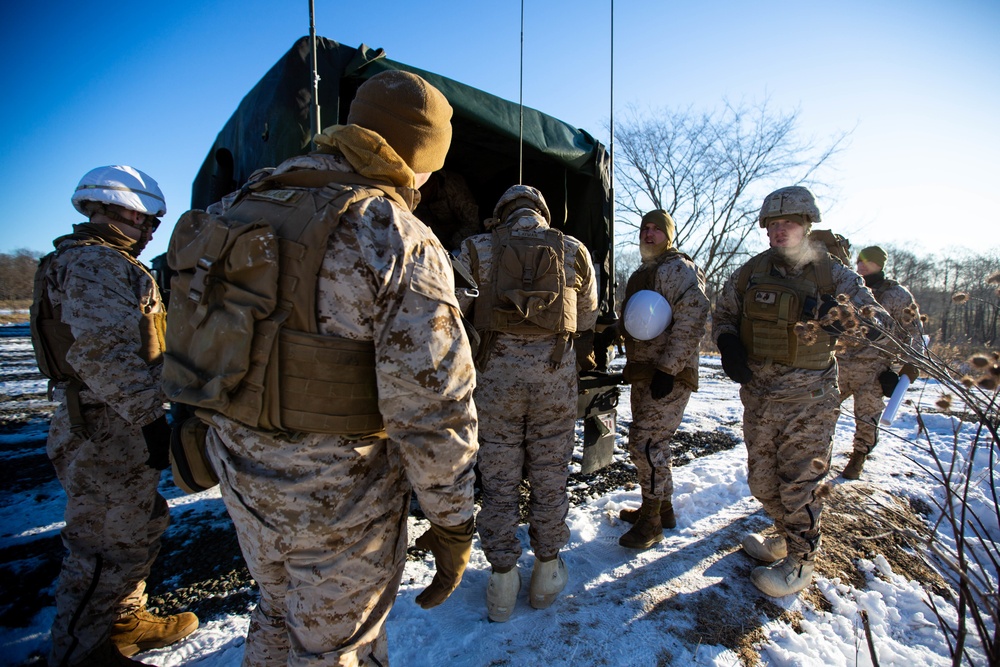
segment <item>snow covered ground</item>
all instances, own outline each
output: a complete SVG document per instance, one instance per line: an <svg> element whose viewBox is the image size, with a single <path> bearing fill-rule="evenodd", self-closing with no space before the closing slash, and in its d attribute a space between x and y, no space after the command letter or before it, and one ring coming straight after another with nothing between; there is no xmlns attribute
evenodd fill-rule
<svg viewBox="0 0 1000 667"><path fill-rule="evenodd" d="M866 609L880 665L950 665L947 646L927 605L927 591L919 583L898 575L883 556L858 559L866 583L858 589L845 579L817 577L812 584L826 603L814 606L803 596L771 600L760 594L748 580L754 563L738 548L744 533L765 528L769 523L746 485L745 449L741 447L702 457L674 470L677 526L659 546L643 552L624 550L616 542L627 527L616 518L620 508L638 506L638 489L613 491L570 510L571 540L564 553L571 577L566 590L551 608L538 611L527 605L527 586L533 561L524 525L519 533L525 549L519 565L524 586L512 620L501 625L487 621L484 596L490 568L476 542L463 582L446 603L426 612L413 599L433 578L432 560L408 561L400 593L388 621L391 663L397 667L533 665L740 665L740 655L713 639L713 627L739 625L758 631L760 660L767 665L872 665L859 612ZM920 441L914 409L905 405L864 469L864 484L930 505L942 493L922 468L931 466L925 452L906 441ZM194 635L173 647L139 655L144 662L164 666L237 667L249 618L242 613L206 619ZM58 533L64 497L54 479L42 488L14 497L0 489L0 549ZM701 390L693 395L681 431L726 431L741 440L741 409L736 386L722 375L717 358L702 358ZM19 665L44 648L54 608L45 606L23 627L0 628L0 665ZM175 528L197 517L222 524L228 520L217 490L186 497L173 486L166 472L160 490L169 499ZM7 361L29 342L22 338L0 338L0 401L38 393L42 383ZM31 420L13 430L0 428L0 460L6 466L18 466L17 442L38 438L47 424ZM951 443L957 427L961 449L971 440L973 428L941 413L922 416L932 438ZM843 468L851 448L852 418L842 414L835 437L834 474ZM938 397L932 384L920 379L909 394L928 406ZM972 506L990 508L989 479L978 479ZM626 387L619 408L619 448L630 416ZM410 542L423 531L426 523L410 517ZM975 645L969 654L974 664L986 664ZM211 558L211 544L197 545Z"/></svg>

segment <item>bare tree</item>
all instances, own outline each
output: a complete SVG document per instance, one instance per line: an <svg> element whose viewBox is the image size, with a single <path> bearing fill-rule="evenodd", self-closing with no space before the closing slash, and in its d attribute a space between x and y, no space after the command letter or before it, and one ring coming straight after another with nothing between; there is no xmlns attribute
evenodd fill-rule
<svg viewBox="0 0 1000 667"><path fill-rule="evenodd" d="M19 249L12 254L0 253L0 301L23 300L28 300L32 299L34 273L41 253L25 249Z"/></svg>
<svg viewBox="0 0 1000 667"><path fill-rule="evenodd" d="M631 107L615 126L616 149L615 168L620 197L617 203L625 227L638 228L638 221L645 212L658 208L668 211L677 224L677 246L694 257L705 273L711 287L716 287L727 277L737 259L748 255L747 241L756 224L756 214L763 196L772 189L792 184L813 185L816 172L841 150L848 133L837 134L826 146L818 149L813 141L797 138L798 112L774 113L765 101L758 105L734 105L726 101L720 110L698 113L690 109L674 110L666 109L647 115Z"/></svg>

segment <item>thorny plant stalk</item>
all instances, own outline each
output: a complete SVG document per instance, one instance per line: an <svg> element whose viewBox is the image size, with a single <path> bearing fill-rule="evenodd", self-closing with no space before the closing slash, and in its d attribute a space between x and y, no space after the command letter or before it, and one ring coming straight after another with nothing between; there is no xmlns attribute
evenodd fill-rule
<svg viewBox="0 0 1000 667"><path fill-rule="evenodd" d="M798 323L796 333L805 344L816 342L822 329L841 329L838 345L872 345L918 369L921 374L937 381L945 393L934 403L938 409L955 417L951 442L932 438L919 405L915 406L921 442L909 442L928 452L933 463L929 467L915 461L943 490L943 500L933 500L940 513L938 524L944 524L954 541L952 545L937 538L937 525L928 541L918 537L915 531L897 528L923 546L923 556L940 571L953 588L956 616L953 620L928 594L927 601L945 638L954 665L973 661L968 651L970 634L979 639L990 665L1000 664L1000 549L996 539L1000 532L1000 505L997 485L1000 415L997 390L1000 385L1000 356L997 352L973 355L966 364L969 372L960 372L953 363L935 354L925 345L913 346L900 324L907 325L920 314L914 309L903 314L910 320L900 323L879 321L877 311L869 307L858 308L844 295L839 295L837 305L821 320ZM985 517L973 507L970 495L986 475L992 501ZM961 435L963 423L972 421L977 425L970 442L963 446ZM987 469L976 475L976 457L985 447L987 451ZM960 294L953 300L959 304L968 301L967 295ZM868 340L873 330L882 335L874 343ZM964 412L953 411L956 398L964 407ZM999 274L989 278L988 282L1000 284Z"/></svg>

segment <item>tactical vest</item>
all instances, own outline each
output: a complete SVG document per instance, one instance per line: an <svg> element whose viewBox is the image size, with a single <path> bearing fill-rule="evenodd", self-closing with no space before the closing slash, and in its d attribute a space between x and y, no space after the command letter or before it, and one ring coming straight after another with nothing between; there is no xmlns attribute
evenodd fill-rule
<svg viewBox="0 0 1000 667"><path fill-rule="evenodd" d="M627 282L622 309L623 314L629 299L636 293L643 290L649 290L656 291L655 281L659 268L667 261L675 257L679 256L693 262L692 258L675 248L669 248L660 255L655 263L643 264L630 276ZM628 383L641 379L651 379L656 369L653 364L634 362L637 341L623 326L627 363L622 375ZM685 367L675 378L694 391L698 390L698 369L694 367Z"/></svg>
<svg viewBox="0 0 1000 667"><path fill-rule="evenodd" d="M53 262L59 255L76 248L98 245L112 249L148 276L154 285L155 281L144 266L133 256L116 248L95 237L61 243L59 248L40 259L34 278L32 304L30 308L30 331L38 368L42 375L56 383L72 382L78 390L85 385L67 361L68 352L75 341L71 328L62 321L62 306L51 303L48 287ZM140 346L136 353L150 366L162 363L165 346L165 331L166 313L162 311L155 313L144 313L140 325Z"/></svg>
<svg viewBox="0 0 1000 667"><path fill-rule="evenodd" d="M214 411L254 428L271 431L362 436L380 432L384 426L378 407L374 343L320 334L316 317L316 284L329 239L350 206L364 199L384 195L406 207L410 204L391 186L362 187L352 184L367 180L355 174L309 170L268 177L244 192L226 214L218 217L196 209L182 215L168 244L168 265L177 272L171 282L172 296L163 379L164 390L171 400Z"/></svg>
<svg viewBox="0 0 1000 667"><path fill-rule="evenodd" d="M571 333L576 331L576 291L566 288L565 248L563 232L550 228L519 229L503 226L492 231L492 269L484 284L480 286L480 294L475 305L473 324L477 330L518 333ZM478 265L478 257L472 256L473 266ZM475 245L470 243L469 247L475 252Z"/></svg>
<svg viewBox="0 0 1000 667"><path fill-rule="evenodd" d="M785 277L776 274L770 251L766 251L751 259L740 271L736 288L742 299L740 337L750 359L766 363L778 363L795 368L821 370L828 368L834 361L835 338L820 329L817 342L809 346L802 342L794 331L795 323L816 317L821 294L835 295L835 288L832 277L832 257L826 254L808 265L802 276L797 278Z"/></svg>

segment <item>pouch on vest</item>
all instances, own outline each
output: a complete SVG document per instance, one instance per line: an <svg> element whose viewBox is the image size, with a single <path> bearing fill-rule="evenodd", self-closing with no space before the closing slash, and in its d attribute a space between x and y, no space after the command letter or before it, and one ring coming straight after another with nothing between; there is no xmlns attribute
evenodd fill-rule
<svg viewBox="0 0 1000 667"><path fill-rule="evenodd" d="M40 259L34 276L33 289L33 300L29 310L31 338L38 369L43 376L56 382L66 382L72 379L78 379L75 372L66 360L66 356L75 339L69 326L63 323L57 308L53 307L48 294L48 276L52 262L58 253L52 252Z"/></svg>
<svg viewBox="0 0 1000 667"><path fill-rule="evenodd" d="M317 277L333 230L348 207L359 200L384 194L380 190L329 185L320 189L283 189L279 187L247 194L222 217L195 210L185 213L174 228L167 255L169 266L178 273L171 280L172 297L163 376L163 389L170 400L217 412L254 428L275 431L363 435L379 431L383 427L377 404L373 343L318 334L315 311Z"/></svg>
<svg viewBox="0 0 1000 667"><path fill-rule="evenodd" d="M197 493L212 488L218 484L219 480L207 456L206 446L208 426L198 417L187 417L176 419L171 430L170 453L174 483L186 493Z"/></svg>
<svg viewBox="0 0 1000 667"><path fill-rule="evenodd" d="M798 296L794 290L781 285L766 284L749 286L743 299L743 314L749 325L744 330L751 340L743 341L748 351L752 349L752 356L761 359L770 359L778 363L789 364L794 360L795 348L795 338L789 335L789 330L798 320L801 313L801 306Z"/></svg>

